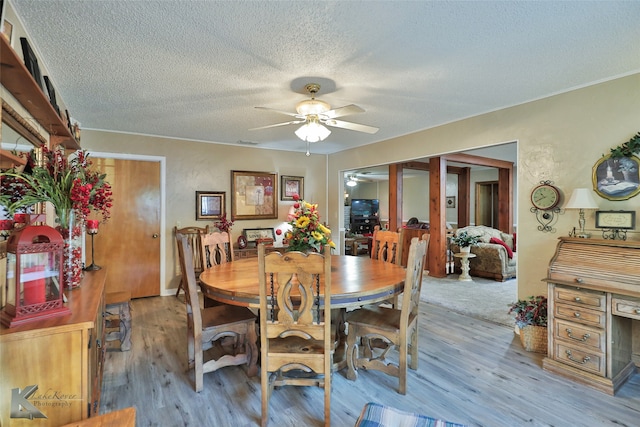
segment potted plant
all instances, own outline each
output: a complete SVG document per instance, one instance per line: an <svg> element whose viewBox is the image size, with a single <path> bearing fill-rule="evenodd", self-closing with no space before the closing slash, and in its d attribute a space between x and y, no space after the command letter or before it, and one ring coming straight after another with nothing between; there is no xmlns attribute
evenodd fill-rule
<svg viewBox="0 0 640 427"><path fill-rule="evenodd" d="M547 311L547 297L542 295L537 296L531 296L523 300L519 300L511 305L508 314L515 313L515 319L516 325L519 329L520 340L526 351L532 351L542 353L547 353L547 322L548 318Z"/></svg>
<svg viewBox="0 0 640 427"><path fill-rule="evenodd" d="M460 247L460 252L470 252L470 247L478 244L480 240L478 236L471 235L466 231L462 231L452 238L452 243Z"/></svg>

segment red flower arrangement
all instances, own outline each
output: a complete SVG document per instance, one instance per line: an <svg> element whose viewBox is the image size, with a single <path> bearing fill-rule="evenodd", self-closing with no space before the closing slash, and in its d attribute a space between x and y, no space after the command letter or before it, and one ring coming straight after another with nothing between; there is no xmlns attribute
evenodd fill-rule
<svg viewBox="0 0 640 427"><path fill-rule="evenodd" d="M80 219L85 219L92 210L100 213L104 222L108 220L113 201L110 183L105 180L107 174L102 174L91 169L92 164L87 153L83 150L77 150L68 160L62 149L50 150L43 146L42 152L43 157L42 166L37 166L35 150L30 152L27 161L27 165L23 171L12 169L0 174L3 180L7 180L10 185L3 185L3 193L0 199L1 204L11 213L21 210L25 210L30 206L42 202L49 202L53 205L62 225L66 223L65 213L74 210Z"/></svg>
<svg viewBox="0 0 640 427"><path fill-rule="evenodd" d="M219 231L224 232L230 233L231 229L234 224L234 221L231 221L227 220L226 212L222 214L222 215L219 222L214 223L214 225Z"/></svg>

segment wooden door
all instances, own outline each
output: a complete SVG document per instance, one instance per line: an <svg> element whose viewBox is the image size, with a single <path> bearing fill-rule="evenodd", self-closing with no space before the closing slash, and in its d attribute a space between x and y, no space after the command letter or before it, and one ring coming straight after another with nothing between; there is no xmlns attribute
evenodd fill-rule
<svg viewBox="0 0 640 427"><path fill-rule="evenodd" d="M107 267L106 292L130 290L133 298L160 295L160 162L117 159L105 159L92 157L95 167L107 174L107 181L112 185L113 197L114 201L110 220L105 224L100 224L99 232L94 238L94 255L96 265ZM91 238L87 235L86 248L86 264L91 264Z"/></svg>
<svg viewBox="0 0 640 427"><path fill-rule="evenodd" d="M493 182L478 182L476 185L476 198L475 221L475 225L483 225L494 228L498 228L498 181Z"/></svg>

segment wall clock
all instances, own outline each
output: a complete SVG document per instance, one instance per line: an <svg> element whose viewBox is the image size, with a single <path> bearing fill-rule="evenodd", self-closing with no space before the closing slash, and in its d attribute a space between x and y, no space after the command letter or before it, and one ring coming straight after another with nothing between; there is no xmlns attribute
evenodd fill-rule
<svg viewBox="0 0 640 427"><path fill-rule="evenodd" d="M553 224L557 219L557 215L560 211L559 205L561 200L561 195L559 189L553 185L551 181L541 181L539 185L534 188L531 193L531 202L533 206L530 210L531 212L536 214L536 218L540 224L538 227L538 231L549 232L555 232Z"/></svg>
<svg viewBox="0 0 640 427"><path fill-rule="evenodd" d="M531 202L536 209L545 210L551 210L559 204L560 200L560 193L558 189L548 181L544 181L532 190L531 195Z"/></svg>

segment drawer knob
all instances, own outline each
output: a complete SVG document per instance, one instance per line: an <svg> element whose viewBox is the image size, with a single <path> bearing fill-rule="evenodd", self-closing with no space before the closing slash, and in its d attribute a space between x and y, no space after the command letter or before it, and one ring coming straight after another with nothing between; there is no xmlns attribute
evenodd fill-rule
<svg viewBox="0 0 640 427"><path fill-rule="evenodd" d="M585 281L581 278L577 278L574 280L578 283L582 283Z"/></svg>
<svg viewBox="0 0 640 427"><path fill-rule="evenodd" d="M569 328L566 329L567 335L568 337L575 340L583 342L587 341L590 337L590 335L589 333L585 333L582 337L583 338L576 337L572 335L572 330Z"/></svg>
<svg viewBox="0 0 640 427"><path fill-rule="evenodd" d="M581 364L585 364L590 361L590 357L589 356L585 356L581 361L573 357L573 356L570 350L566 350L566 352L568 359L576 363Z"/></svg>
<svg viewBox="0 0 640 427"><path fill-rule="evenodd" d="M581 298L580 297L576 297L574 298L575 302L581 302Z"/></svg>
<svg viewBox="0 0 640 427"><path fill-rule="evenodd" d="M575 312L574 315L577 319L578 318L581 316L579 312Z"/></svg>
<svg viewBox="0 0 640 427"><path fill-rule="evenodd" d="M636 314L640 314L640 309L634 309L634 313Z"/></svg>

